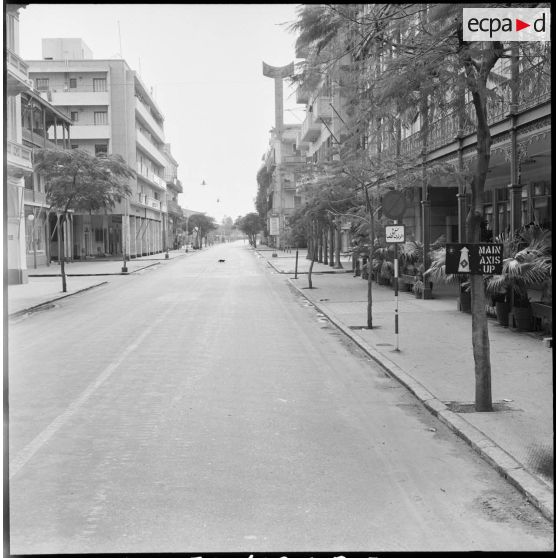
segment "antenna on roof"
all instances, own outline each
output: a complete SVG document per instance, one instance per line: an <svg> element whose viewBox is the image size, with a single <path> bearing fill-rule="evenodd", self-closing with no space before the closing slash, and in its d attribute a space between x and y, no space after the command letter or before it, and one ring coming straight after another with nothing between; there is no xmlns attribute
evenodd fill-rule
<svg viewBox="0 0 558 558"><path fill-rule="evenodd" d="M120 22L118 19L117 23L118 27L119 45L119 52L121 60L123 58L122 53L122 46L121 33L120 26Z"/></svg>

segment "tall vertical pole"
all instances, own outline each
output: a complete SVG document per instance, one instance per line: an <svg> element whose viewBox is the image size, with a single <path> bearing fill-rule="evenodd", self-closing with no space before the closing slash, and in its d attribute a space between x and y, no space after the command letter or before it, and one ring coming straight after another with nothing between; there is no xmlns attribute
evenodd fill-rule
<svg viewBox="0 0 558 558"><path fill-rule="evenodd" d="M399 335L398 320L399 316L398 311L398 280L399 276L398 253L398 243L395 243L394 248L394 285L395 307L395 332L396 342L395 351L399 351ZM393 222L397 225L397 220Z"/></svg>

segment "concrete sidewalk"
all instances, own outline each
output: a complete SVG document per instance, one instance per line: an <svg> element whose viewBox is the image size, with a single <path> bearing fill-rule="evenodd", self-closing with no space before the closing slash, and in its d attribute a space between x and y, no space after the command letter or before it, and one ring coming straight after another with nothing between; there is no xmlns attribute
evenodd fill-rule
<svg viewBox="0 0 558 558"><path fill-rule="evenodd" d="M21 285L7 285L7 313L9 317L14 317L39 308L61 299L107 283L111 280L118 280L117 277L123 277L177 258L187 256L196 253L192 252L186 253L182 250L169 251L169 259L163 253L137 258L126 262L127 273L122 272L123 263L121 259L98 259L83 261L75 261L66 263L65 268L67 279L67 291L62 293L62 284L60 268L60 264L56 262L28 270L29 282Z"/></svg>
<svg viewBox="0 0 558 558"><path fill-rule="evenodd" d="M415 394L429 410L466 441L530 500L549 519L554 520L554 441L553 353L536 334L512 331L489 318L489 325L494 413L474 412L475 383L471 336L471 316L458 311L456 290L434 286L433 300L416 299L412 293L400 292L398 299L399 329L398 343L400 351L396 351L395 318L396 303L393 288L373 283L373 330L366 329L366 281L347 273L323 274L331 267L314 263L313 289L308 289L306 251L299 251L299 278L295 280L293 275L295 254L278 251L274 259L270 250L257 250L257 255L265 260L277 273L288 273L290 283L307 299L387 371ZM342 259L343 266L351 270L351 260Z"/></svg>

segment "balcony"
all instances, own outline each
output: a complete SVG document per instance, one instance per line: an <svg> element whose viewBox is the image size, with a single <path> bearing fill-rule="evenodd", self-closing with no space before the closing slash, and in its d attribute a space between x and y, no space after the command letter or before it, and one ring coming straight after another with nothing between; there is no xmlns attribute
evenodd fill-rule
<svg viewBox="0 0 558 558"><path fill-rule="evenodd" d="M109 93L105 91L103 92L84 91L76 89L60 90L51 89L50 92L50 96L49 100L55 105L60 106L109 106Z"/></svg>
<svg viewBox="0 0 558 558"><path fill-rule="evenodd" d="M70 136L72 140L101 139L110 139L111 136L110 131L110 125L72 125L70 131Z"/></svg>
<svg viewBox="0 0 558 558"><path fill-rule="evenodd" d="M40 192L33 190L25 188L24 191L24 199L25 203L46 206L47 204L47 200L46 193Z"/></svg>
<svg viewBox="0 0 558 558"><path fill-rule="evenodd" d="M159 141L163 143L165 142L164 133L162 128L156 121L152 115L149 110L140 100L136 98L136 112Z"/></svg>
<svg viewBox="0 0 558 558"><path fill-rule="evenodd" d="M22 138L26 141L30 143L34 146L40 148L45 148L54 149L57 147L56 144L45 136L44 130L35 130L32 132L29 130L24 128L22 131Z"/></svg>
<svg viewBox="0 0 558 558"><path fill-rule="evenodd" d="M427 145L427 151L432 151L454 142L459 133L465 136L475 133L476 127L476 114L472 101L465 105L463 121L461 125L458 110L434 120L429 127ZM549 101L551 97L551 84L549 75L537 73L531 69L520 74L518 92L518 112L522 112ZM511 79L492 90L493 94L487 100L487 117L489 125L494 125L507 119L512 107ZM404 138L401 142L400 156L412 157L420 154L422 147L421 131ZM391 148L391 154L396 153Z"/></svg>
<svg viewBox="0 0 558 558"><path fill-rule="evenodd" d="M9 49L6 49L5 53L6 59L6 80L7 90L9 93L16 94L26 91L33 88L33 84L28 75L28 66L16 53Z"/></svg>
<svg viewBox="0 0 558 558"><path fill-rule="evenodd" d="M294 155L288 155L283 157L282 158L282 163L291 164L295 164L306 163L306 157L302 156Z"/></svg>
<svg viewBox="0 0 558 558"><path fill-rule="evenodd" d="M305 119L302 124L300 135L301 141L306 142L313 142L317 140L321 132L322 124L315 121L312 112L308 112Z"/></svg>
<svg viewBox="0 0 558 558"><path fill-rule="evenodd" d="M136 138L137 144L150 156L155 160L158 165L165 167L168 163L166 158L164 155L145 134L138 130L137 130ZM72 135L73 138L73 132Z"/></svg>
<svg viewBox="0 0 558 558"><path fill-rule="evenodd" d="M152 171L148 169L143 168L139 165L136 166L137 174L162 190L166 190L166 182Z"/></svg>
<svg viewBox="0 0 558 558"><path fill-rule="evenodd" d="M18 143L8 140L6 143L7 161L9 166L16 167L24 171L32 172L33 168L32 159L32 150Z"/></svg>
<svg viewBox="0 0 558 558"><path fill-rule="evenodd" d="M148 196L145 196L145 205L146 205L157 210L161 210L161 203L160 201Z"/></svg>
<svg viewBox="0 0 558 558"><path fill-rule="evenodd" d="M325 122L329 123L332 119L332 109L330 105L330 97L317 97L314 101L312 107L312 113L315 120L320 123Z"/></svg>

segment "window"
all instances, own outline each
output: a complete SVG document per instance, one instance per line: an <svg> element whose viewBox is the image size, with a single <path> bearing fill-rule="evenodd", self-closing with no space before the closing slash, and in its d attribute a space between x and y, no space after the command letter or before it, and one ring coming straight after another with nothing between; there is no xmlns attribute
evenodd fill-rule
<svg viewBox="0 0 558 558"><path fill-rule="evenodd" d="M96 92L104 92L107 90L106 85L106 78L94 78L93 81L93 91Z"/></svg>
<svg viewBox="0 0 558 558"><path fill-rule="evenodd" d="M49 89L49 79L47 78L37 78L36 81L36 86L37 90L41 91L45 91Z"/></svg>
<svg viewBox="0 0 558 558"><path fill-rule="evenodd" d="M108 116L106 111L102 111L104 112L94 112L94 125L106 125L108 122Z"/></svg>
<svg viewBox="0 0 558 558"><path fill-rule="evenodd" d="M73 89L77 88L77 79L75 78L70 78L69 82L69 86L72 90Z"/></svg>
<svg viewBox="0 0 558 558"><path fill-rule="evenodd" d="M78 122L78 112L76 111L72 111L70 114L72 123L73 122Z"/></svg>
<svg viewBox="0 0 558 558"><path fill-rule="evenodd" d="M107 155L108 149L108 148L107 144L95 144L95 156L106 155Z"/></svg>

